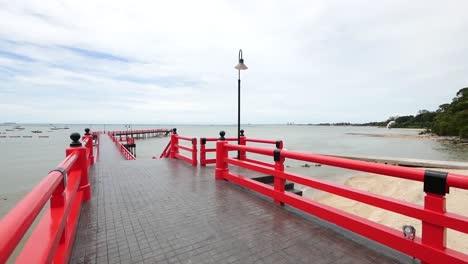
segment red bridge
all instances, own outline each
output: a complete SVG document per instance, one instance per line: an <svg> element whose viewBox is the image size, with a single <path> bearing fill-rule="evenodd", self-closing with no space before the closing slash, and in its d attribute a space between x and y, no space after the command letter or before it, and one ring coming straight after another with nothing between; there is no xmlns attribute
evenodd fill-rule
<svg viewBox="0 0 468 264"><path fill-rule="evenodd" d="M285 150L282 141L247 138L243 134L240 145L234 144L221 131L220 138L195 138L179 136L174 129L168 145L158 160L138 160L117 138L117 133L94 133L94 139L88 129L83 137L76 133L71 135L72 142L66 152L66 158L54 169L0 221L0 263L6 262L16 248L19 253L15 263L270 263L411 263L413 256L425 263L468 263L468 255L445 247L445 234L447 227L468 235L468 217L445 211L445 196L451 188L468 189L468 176L372 163ZM285 170L284 163L286 159L304 161L418 181L424 182L425 204L421 206L395 199L292 173ZM403 232L302 197L293 187L294 183L307 186L421 220L423 232L420 236L408 228ZM23 248L17 248L27 231L32 228L32 232ZM270 162L251 158L252 154L265 156ZM248 146L249 142L264 143L267 147ZM205 156L213 151L216 158L210 159ZM200 148L200 162L198 162L198 144ZM208 141L216 146L207 148ZM37 220L37 226L30 227Z"/></svg>

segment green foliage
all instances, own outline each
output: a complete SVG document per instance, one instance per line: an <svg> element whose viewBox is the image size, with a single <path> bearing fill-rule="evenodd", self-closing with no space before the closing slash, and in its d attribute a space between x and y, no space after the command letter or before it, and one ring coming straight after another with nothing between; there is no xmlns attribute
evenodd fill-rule
<svg viewBox="0 0 468 264"><path fill-rule="evenodd" d="M468 139L468 126L463 127L460 131L460 134L459 135L461 138Z"/></svg>
<svg viewBox="0 0 468 264"><path fill-rule="evenodd" d="M468 138L468 87L462 89L457 92L457 96L452 100L452 103L448 104L444 104L440 106L438 110L432 126L432 131L438 135L447 136L458 136L464 138Z"/></svg>
<svg viewBox="0 0 468 264"><path fill-rule="evenodd" d="M432 112L427 110L420 110L416 116L411 115L398 117L395 120L395 124L391 127L400 128L429 128L432 126L434 119L436 115L436 112Z"/></svg>
<svg viewBox="0 0 468 264"><path fill-rule="evenodd" d="M458 90L455 98L449 103L440 105L438 109L433 112L426 110L420 110L416 116L411 115L396 117L390 117L386 122L374 122L362 124L360 125L369 125L386 126L387 123L391 121L395 121L395 124L391 127L400 128L420 128L431 129L432 132L438 135L445 136L458 136L462 138L468 138L468 87Z"/></svg>

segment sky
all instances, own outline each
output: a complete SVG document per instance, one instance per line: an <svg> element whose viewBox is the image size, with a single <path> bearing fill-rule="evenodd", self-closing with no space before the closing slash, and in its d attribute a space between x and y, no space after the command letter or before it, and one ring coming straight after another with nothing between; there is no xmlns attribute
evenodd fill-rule
<svg viewBox="0 0 468 264"><path fill-rule="evenodd" d="M399 0L365 1L247 1L243 0L183 1L126 1L118 0L42 1L0 0L0 122L53 123L231 124L237 123L237 72L234 68L238 61L238 50L242 49L245 62L249 69L241 72L241 123L263 124L339 122L362 122L386 120L389 116L414 114L421 109L436 110L440 104L450 102L458 90L468 86L468 1L403 1Z"/></svg>

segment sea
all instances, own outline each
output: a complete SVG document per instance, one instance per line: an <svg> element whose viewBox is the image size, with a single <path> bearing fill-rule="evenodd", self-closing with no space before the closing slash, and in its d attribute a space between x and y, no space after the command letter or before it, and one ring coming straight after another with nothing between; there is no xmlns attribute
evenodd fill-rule
<svg viewBox="0 0 468 264"><path fill-rule="evenodd" d="M117 124L113 125L105 124L69 124L65 125L51 124L5 124L0 126L0 165L1 170L0 179L0 218L7 213L19 200L64 159L65 155L65 150L71 142L69 135L74 132L84 134L84 129L89 128L93 131L129 130L161 128L171 129L175 127L179 135L198 138L202 137L217 138L221 130L226 132L226 137L237 137L236 130L238 125L139 125ZM468 148L447 142L442 142L430 137L424 138L416 137L420 130L396 129L391 129L372 127L338 126L283 125L243 125L246 137L264 139L283 140L286 149L311 153L325 154L379 156L454 161L468 161ZM334 182L343 182L355 173L351 171L301 162L286 161L287 170L311 177L315 177ZM168 142L170 137L157 137L136 140L136 153L137 159L146 159L150 160L154 157L158 157ZM271 162L270 157L252 157ZM272 145L256 144L250 144L266 147L273 147ZM15 129L19 125L24 129ZM32 131L42 131L34 134Z"/></svg>

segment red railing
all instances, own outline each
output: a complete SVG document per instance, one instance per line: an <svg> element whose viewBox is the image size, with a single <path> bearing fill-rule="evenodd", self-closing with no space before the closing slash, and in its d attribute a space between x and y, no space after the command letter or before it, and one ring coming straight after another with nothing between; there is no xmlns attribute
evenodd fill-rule
<svg viewBox="0 0 468 264"><path fill-rule="evenodd" d="M71 253L82 202L88 201L91 197L90 186L88 180L88 172L93 151L92 136L87 133L83 138L82 143L78 142L81 136L77 133L73 133L70 137L73 141L66 150L66 158L22 199L0 222L0 263L6 262L32 224L48 201L50 201L50 208L46 210L16 259L16 263L67 263Z"/></svg>
<svg viewBox="0 0 468 264"><path fill-rule="evenodd" d="M111 131L105 132L115 135L127 135L136 134L155 133L164 133L168 134L172 131L169 129L143 129L139 130L121 130Z"/></svg>
<svg viewBox="0 0 468 264"><path fill-rule="evenodd" d="M206 153L212 152L216 152L216 148L206 148L206 142L215 142L219 140L218 138L200 138L200 165L205 166L208 164L215 164L217 159L207 159ZM240 145L247 145L247 142L268 144L275 145L276 148L283 149L283 140L269 140L261 139L247 138L244 134L244 130L241 130ZM239 159L242 160L266 166L275 166L272 164L256 160L247 158L246 151L239 151ZM226 141L236 141L237 143L237 138L224 138L225 133L222 131L223 134L220 133L221 137Z"/></svg>
<svg viewBox="0 0 468 264"><path fill-rule="evenodd" d="M170 151L171 141L169 141L165 148L159 157L160 158L169 158L170 156Z"/></svg>
<svg viewBox="0 0 468 264"><path fill-rule="evenodd" d="M120 142L125 142L125 144L127 144L131 145L135 144L135 139L131 137L126 137L122 138L116 137L116 140Z"/></svg>
<svg viewBox="0 0 468 264"><path fill-rule="evenodd" d="M160 156L160 158L167 158L169 157L174 159L175 158L182 160L189 163L193 166L197 166L197 142L196 138L192 138L181 136L177 134L177 130L175 127L172 131L171 139L170 141ZM192 142L190 147L179 144L179 140ZM181 154L179 150L183 150L191 153L191 157L186 156Z"/></svg>
<svg viewBox="0 0 468 264"><path fill-rule="evenodd" d="M445 196L450 187L468 189L468 177L456 174L419 170L419 169L380 164L284 150L263 148L230 144L222 140L216 142L216 170L215 174L217 179L224 179L272 198L278 204L286 204L335 224L372 240L419 259L424 263L468 263L468 255L445 247L445 237L446 227L466 234L468 234L468 217L450 213L445 211ZM318 163L336 167L368 172L411 180L424 182L424 190L426 194L423 206L384 196L363 191L337 184L327 182L284 171L284 159L290 159ZM286 180L390 211L418 219L422 221L422 237L405 237L401 231L386 226L315 201L307 199L284 190L284 184ZM228 151L243 151L272 157L275 163L274 168L228 157ZM273 187L233 173L229 172L228 164L274 176L274 183Z"/></svg>
<svg viewBox="0 0 468 264"><path fill-rule="evenodd" d="M136 158L133 153L132 153L120 142L118 138L116 138L110 131L108 134L109 136L115 144L121 153L122 153L126 160L136 160Z"/></svg>
<svg viewBox="0 0 468 264"><path fill-rule="evenodd" d="M200 164L201 166L205 166L208 164L214 164L216 163L216 159L207 159L207 153L212 152L216 152L216 148L206 148L206 143L209 142L215 142L219 140L219 138L200 138ZM237 142L237 138L224 138L225 141L233 141ZM242 136L240 142L245 144L245 136Z"/></svg>

